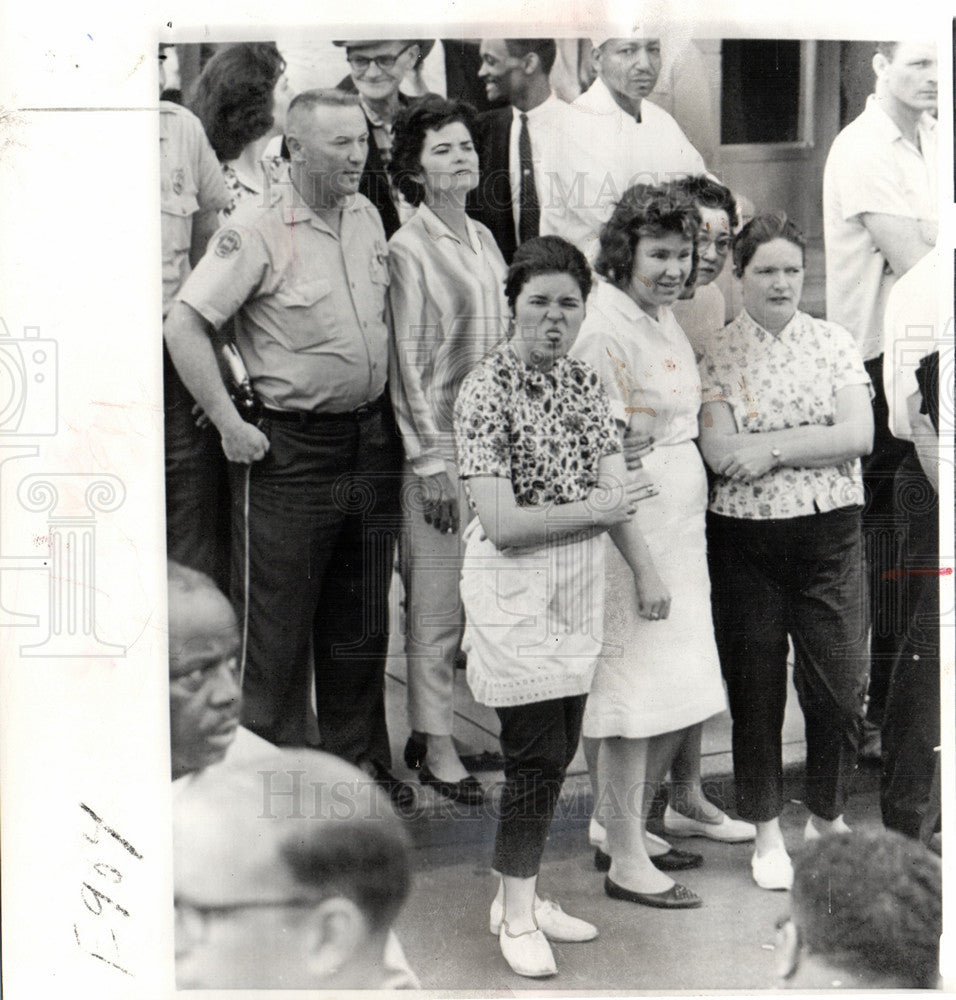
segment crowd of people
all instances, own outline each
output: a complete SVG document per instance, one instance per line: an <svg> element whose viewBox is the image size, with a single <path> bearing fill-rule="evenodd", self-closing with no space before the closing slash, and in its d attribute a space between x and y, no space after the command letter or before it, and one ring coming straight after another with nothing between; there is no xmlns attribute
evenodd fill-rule
<svg viewBox="0 0 956 1000"><path fill-rule="evenodd" d="M649 100L662 70L661 40L644 34L589 43L590 86L568 104L549 83L559 49L553 39L481 40L476 78L496 107L481 114L454 93L421 93L421 66L433 43L419 40L343 40L340 86L291 94L282 56L274 43L222 45L206 63L182 106L161 101L167 540L170 563L170 675L177 810L177 947L184 955L180 985L373 987L416 984L389 927L409 888L400 824L382 818L376 783L400 812L415 796L393 772L383 699L389 596L396 565L404 597L409 733L403 756L422 784L466 807L482 805L488 792L463 763L453 736L455 671L462 664L474 699L497 712L504 769L492 866L500 881L488 917L505 962L522 977L554 975L551 941L589 941L600 931L537 892L538 874L565 773L582 739L596 802L589 832L608 897L657 908L699 908L700 896L670 876L703 862L646 829L652 801L671 775L664 834L754 845L751 877L764 890L793 890L794 914L815 927L813 943L788 937L793 973L803 946L828 955L812 886L858 850L843 816L866 722L883 732L883 823L913 841L885 841L902 879L939 828L938 583L917 571L936 560L937 334L926 336L927 293L901 297L910 280L932 288L936 216L936 58L933 44L879 43L873 56L876 88L863 113L833 142L823 185L828 304L826 320L800 311L807 243L794 219L720 183L673 116ZM806 725L806 837L817 868L801 882L784 842L782 732L789 663ZM350 787L356 822L335 825L333 804L315 805L314 821L254 823L255 776L283 772ZM701 784L702 728L730 707L737 816L708 800ZM209 967L187 940L209 941L209 920L270 906L273 965L251 962L242 936L228 937ZM907 624L890 653L869 642L891 583L905 592ZM742 310L728 324L722 274L729 258ZM882 956L884 980L906 972ZM857 963L857 940L839 938ZM242 872L224 892L223 871ZM889 517L896 547L883 543Z"/></svg>

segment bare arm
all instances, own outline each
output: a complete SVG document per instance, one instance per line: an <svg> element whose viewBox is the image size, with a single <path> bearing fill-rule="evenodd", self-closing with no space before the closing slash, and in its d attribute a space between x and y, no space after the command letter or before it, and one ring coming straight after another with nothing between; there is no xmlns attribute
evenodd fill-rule
<svg viewBox="0 0 956 1000"><path fill-rule="evenodd" d="M935 238L931 241L924 236L923 227L931 225L915 218L879 213L864 213L860 218L876 246L886 259L895 274L900 275L905 273L932 249L935 244Z"/></svg>
<svg viewBox="0 0 956 1000"><path fill-rule="evenodd" d="M837 391L835 422L832 426L812 425L755 434L739 433L730 405L721 401L706 402L702 407L700 421L700 447L705 460L713 471L728 478L748 480L761 477L779 465L806 468L832 466L870 452L872 448L873 427L872 410L866 385L845 386ZM780 452L779 460L772 455L774 448Z"/></svg>
<svg viewBox="0 0 956 1000"><path fill-rule="evenodd" d="M587 499L565 504L550 504L538 506L518 506L511 480L495 476L478 476L469 478L469 489L481 525L487 536L498 549L531 547L559 541L570 536L581 536L606 530L633 517L638 500L657 492L647 483L628 483L621 455L614 455L601 460L598 486L591 493Z"/></svg>
<svg viewBox="0 0 956 1000"><path fill-rule="evenodd" d="M248 464L263 457L270 446L267 437L254 426L244 421L234 406L222 380L212 344L212 326L191 307L178 301L173 303L164 325L164 337L174 364L185 386L221 434L223 450L230 461Z"/></svg>

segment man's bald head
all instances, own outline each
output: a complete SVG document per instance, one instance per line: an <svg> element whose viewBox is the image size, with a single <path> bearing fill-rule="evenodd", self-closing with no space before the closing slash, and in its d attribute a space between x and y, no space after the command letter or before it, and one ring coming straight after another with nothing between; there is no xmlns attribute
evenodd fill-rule
<svg viewBox="0 0 956 1000"><path fill-rule="evenodd" d="M241 695L238 678L239 631L235 614L230 604L207 575L170 561L168 572L168 610L171 754L173 779L221 761L234 737L238 725Z"/></svg>
<svg viewBox="0 0 956 1000"><path fill-rule="evenodd" d="M284 749L237 767L226 766L198 776L176 803L174 819L175 894L179 911L212 914L202 936L177 942L178 985L253 987L270 984L301 987L318 985L329 954L319 960L304 943L322 938L327 947L342 928L329 926L330 912L351 928L347 943L339 940L333 949L339 957L336 975L359 978L362 961L380 959L386 934L408 894L409 872L403 827L386 798L363 772L340 759L316 751ZM276 948L285 955L298 940L298 966L280 974Z"/></svg>

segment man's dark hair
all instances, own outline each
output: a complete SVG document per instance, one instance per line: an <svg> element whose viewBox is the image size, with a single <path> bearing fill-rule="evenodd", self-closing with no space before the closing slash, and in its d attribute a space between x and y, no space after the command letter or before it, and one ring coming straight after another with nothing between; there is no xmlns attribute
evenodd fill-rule
<svg viewBox="0 0 956 1000"><path fill-rule="evenodd" d="M405 108L396 118L393 128L393 142L388 170L391 180L410 205L417 206L424 200L424 188L417 176L421 170L421 155L428 130L439 130L454 122L462 122L473 139L476 134L477 118L474 108L466 102L455 100L447 100L436 95L426 95Z"/></svg>
<svg viewBox="0 0 956 1000"><path fill-rule="evenodd" d="M249 143L267 134L273 125L274 89L285 68L285 62L274 43L242 43L221 47L208 61L193 87L189 107L197 115L218 158L223 162L235 159Z"/></svg>
<svg viewBox="0 0 956 1000"><path fill-rule="evenodd" d="M799 248L805 262L806 241L801 231L788 217L785 212L772 212L755 216L734 238L732 252L734 268L734 274L738 277L742 277L744 271L760 246L776 239L786 240Z"/></svg>
<svg viewBox="0 0 956 1000"><path fill-rule="evenodd" d="M352 900L361 911L373 932L385 930L394 922L406 899L410 888L410 869L404 842L397 820L384 811L380 816L359 821L333 820L314 824L314 835L302 837L300 828L280 846L280 856L304 891L316 891L324 898L339 896Z"/></svg>
<svg viewBox="0 0 956 1000"><path fill-rule="evenodd" d="M830 835L808 844L794 859L794 881L792 889L792 917L807 952L827 958L866 977L867 973L891 978L907 988L933 988L938 980L939 940L942 928L941 869L940 860L920 842L888 830Z"/></svg>
<svg viewBox="0 0 956 1000"><path fill-rule="evenodd" d="M582 299L586 300L592 285L591 272L586 259L580 250L561 237L549 235L531 239L522 244L516 251L505 280L505 294L512 313L517 298L525 284L533 277L544 274L567 273L574 279L580 290Z"/></svg>
<svg viewBox="0 0 956 1000"><path fill-rule="evenodd" d="M627 190L615 207L600 236L600 250L593 269L619 287L625 287L630 281L638 243L641 237L660 237L671 233L681 235L693 244L701 223L700 214L692 200L671 185L636 184Z"/></svg>
<svg viewBox="0 0 956 1000"><path fill-rule="evenodd" d="M522 58L529 54L534 53L538 55L544 73L549 74L556 60L557 48L554 39L506 39L505 44L509 55L515 58Z"/></svg>

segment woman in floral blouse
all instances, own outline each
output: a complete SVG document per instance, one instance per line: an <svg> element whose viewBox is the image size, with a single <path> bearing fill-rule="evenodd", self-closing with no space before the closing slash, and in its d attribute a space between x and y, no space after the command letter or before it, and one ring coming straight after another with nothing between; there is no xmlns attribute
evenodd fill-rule
<svg viewBox="0 0 956 1000"><path fill-rule="evenodd" d="M859 456L870 451L873 430L868 376L852 337L846 330L798 311L804 276L804 240L784 214L758 215L736 237L733 250L735 275L741 280L744 311L710 339L700 364L704 402L699 423L702 454L717 477L711 490L707 529L716 636L733 719L733 750L738 813L758 827L751 871L759 887L789 889L794 874L778 822L783 805L781 737L787 686L788 636L795 652L794 681L806 722L806 839L847 829L842 815L856 758L868 669L860 512L863 498Z"/></svg>
<svg viewBox="0 0 956 1000"><path fill-rule="evenodd" d="M476 515L466 531L461 593L465 607L468 680L477 701L495 707L500 719L506 781L502 794L493 868L502 878L489 923L512 970L536 978L556 972L548 941L586 941L598 935L595 926L564 913L556 903L535 896L538 869L565 772L576 751L587 692L600 646L603 615L603 532L609 531L637 577L648 563L647 548L632 519L638 500L655 492L645 481L627 482L618 434L598 374L582 361L566 356L584 317L592 277L583 254L561 238L550 236L529 240L517 250L505 286L511 317L511 335L466 376L455 405L454 424L460 472Z"/></svg>

